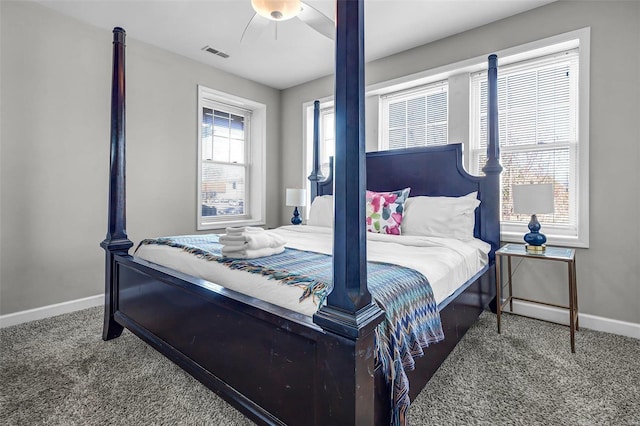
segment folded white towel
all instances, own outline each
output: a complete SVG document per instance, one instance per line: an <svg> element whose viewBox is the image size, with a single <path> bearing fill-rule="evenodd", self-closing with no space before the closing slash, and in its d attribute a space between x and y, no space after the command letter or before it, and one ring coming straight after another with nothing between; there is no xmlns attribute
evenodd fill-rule
<svg viewBox="0 0 640 426"><path fill-rule="evenodd" d="M265 231L259 232L249 231L239 235L223 235L219 237L219 242L223 244L223 248L226 247L238 249L241 248L245 248L250 250L254 250L268 247L272 248L281 246L287 243L282 238L275 234Z"/></svg>
<svg viewBox="0 0 640 426"><path fill-rule="evenodd" d="M243 242L231 242L223 244L223 247L227 247L229 249L234 249L236 250L243 249L247 248L247 244L249 244L245 241Z"/></svg>
<svg viewBox="0 0 640 426"><path fill-rule="evenodd" d="M277 247L282 246L287 242L281 238L281 237L275 234L268 232L261 233L249 233L245 235L247 243L247 248L252 250L257 249L268 247L273 248Z"/></svg>
<svg viewBox="0 0 640 426"><path fill-rule="evenodd" d="M258 249L243 249L236 251L225 251L226 247L225 245L222 249L222 253L225 257L237 259L249 259L263 257L281 253L284 251L284 246L274 247L269 247Z"/></svg>
<svg viewBox="0 0 640 426"><path fill-rule="evenodd" d="M224 234L219 237L219 241L221 244L225 244L232 245L237 244L244 245L247 241L247 240L246 236L242 234L240 235L234 235Z"/></svg>
<svg viewBox="0 0 640 426"><path fill-rule="evenodd" d="M227 235L242 235L246 233L257 233L264 232L263 228L247 226L242 226L244 227L226 227L225 231Z"/></svg>
<svg viewBox="0 0 640 426"><path fill-rule="evenodd" d="M247 250L246 244L245 244L241 246L231 245L224 245L221 250L222 254L225 255L229 253L245 251Z"/></svg>

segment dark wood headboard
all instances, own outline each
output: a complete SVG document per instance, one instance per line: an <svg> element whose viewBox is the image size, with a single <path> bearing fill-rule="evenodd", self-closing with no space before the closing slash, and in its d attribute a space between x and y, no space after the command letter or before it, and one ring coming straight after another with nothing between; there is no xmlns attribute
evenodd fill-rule
<svg viewBox="0 0 640 426"><path fill-rule="evenodd" d="M499 221L496 213L499 206L499 186L496 179L485 176L474 176L467 173L462 164L462 144L448 144L448 145L373 152L366 153L366 175L367 189L379 192L393 191L408 187L412 188L409 196L461 196L477 191L481 203L476 212L474 236L491 244L493 251L499 247ZM317 183L317 195L333 194L333 169L331 161L329 177Z"/></svg>

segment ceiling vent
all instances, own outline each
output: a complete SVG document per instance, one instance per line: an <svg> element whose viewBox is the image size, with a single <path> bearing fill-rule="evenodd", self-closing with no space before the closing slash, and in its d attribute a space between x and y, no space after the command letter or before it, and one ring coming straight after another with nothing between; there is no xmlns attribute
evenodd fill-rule
<svg viewBox="0 0 640 426"><path fill-rule="evenodd" d="M215 55L219 56L223 58L229 58L230 55L227 54L219 50L213 48L207 45L208 46L203 47L202 50L206 51Z"/></svg>

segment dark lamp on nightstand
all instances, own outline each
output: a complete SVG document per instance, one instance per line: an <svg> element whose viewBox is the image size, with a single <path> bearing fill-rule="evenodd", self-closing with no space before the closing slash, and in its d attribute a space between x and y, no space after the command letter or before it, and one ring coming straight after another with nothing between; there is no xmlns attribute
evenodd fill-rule
<svg viewBox="0 0 640 426"><path fill-rule="evenodd" d="M306 189L286 188L286 206L295 206L292 219L291 220L291 224L298 225L302 223L302 219L300 218L300 214L298 210L298 206L302 207L306 205Z"/></svg>
<svg viewBox="0 0 640 426"><path fill-rule="evenodd" d="M524 236L524 241L527 243L526 248L528 253L544 253L545 249L546 236L540 232L541 226L537 218L537 214L554 213L554 207L553 184L525 184L523 185L513 185L512 189L513 201L513 212L516 214L531 214L531 219L528 225L530 232Z"/></svg>

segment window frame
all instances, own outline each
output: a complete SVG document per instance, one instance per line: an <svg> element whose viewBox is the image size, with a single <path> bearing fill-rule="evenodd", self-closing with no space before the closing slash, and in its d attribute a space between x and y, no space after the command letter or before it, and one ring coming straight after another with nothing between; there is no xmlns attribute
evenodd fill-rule
<svg viewBox="0 0 640 426"><path fill-rule="evenodd" d="M319 116L319 134L320 142L321 160L325 157L328 159L335 155L327 155L332 151L335 154L335 112L333 104L320 107ZM327 136L327 132L325 132L326 122L329 116L333 116L333 123L332 127L334 131L332 136ZM329 170L328 167L329 161L326 162L326 170L322 170L325 163L321 161L320 164L321 172L327 178ZM329 150L327 147L327 141L333 141L333 150Z"/></svg>
<svg viewBox="0 0 640 426"><path fill-rule="evenodd" d="M575 180L575 194L570 202L575 204L569 208L575 212L574 222L564 226L541 222L543 226L542 232L546 235L548 245L554 245L583 248L589 248L589 83L589 64L590 54L589 41L590 31L588 27L548 39L548 44L544 40L535 43L537 48L528 48L530 44L518 48L517 53L513 53L502 60L498 57L498 73L500 77L500 68L537 59L544 59L545 56L561 54L566 51L577 49L578 60L577 105L577 113L576 142L542 147L547 149L560 148L568 148L571 155L576 155L574 160L569 166L576 169L571 179ZM523 218L521 222L501 221L501 241L523 243L523 237L528 231L527 225L529 218ZM476 126L474 124L475 117L480 117L474 109L470 95L469 156L469 169L472 173L479 174L474 168L474 160L479 148L474 146ZM508 148L501 145L501 157L508 152L522 152L523 148L517 146ZM470 93L472 93L472 76L469 80Z"/></svg>
<svg viewBox="0 0 640 426"><path fill-rule="evenodd" d="M303 172L304 175L298 187L301 188L306 188L306 207L304 211L303 217L308 220L311 203L311 183L308 178L313 168L313 139L314 101L303 103L302 108L303 124L304 140L307 142L303 144L304 169ZM335 114L333 99L329 98L320 99L319 112L319 133L320 143L322 144L324 134L323 131L323 120L330 114ZM320 164L320 170L325 178L329 177L322 171L322 161ZM333 138L335 144L335 134Z"/></svg>
<svg viewBox="0 0 640 426"><path fill-rule="evenodd" d="M230 226L264 225L266 208L266 169L265 165L266 137L266 105L247 99L203 86L198 84L197 123L197 176L196 199L196 230L203 230L221 229ZM245 127L246 137L244 154L245 180L245 196L244 203L245 211L243 215L223 215L216 217L202 215L202 178L203 166L205 162L221 164L235 164L203 159L202 126L204 108L215 109L239 115L248 116L248 122Z"/></svg>

